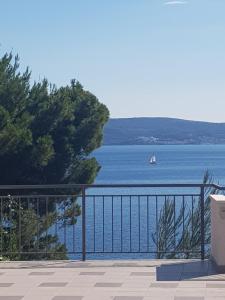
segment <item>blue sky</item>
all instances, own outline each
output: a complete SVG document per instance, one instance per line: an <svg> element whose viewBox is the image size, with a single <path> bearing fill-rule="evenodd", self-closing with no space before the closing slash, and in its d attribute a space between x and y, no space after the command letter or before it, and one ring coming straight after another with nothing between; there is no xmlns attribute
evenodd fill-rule
<svg viewBox="0 0 225 300"><path fill-rule="evenodd" d="M111 113L111 117L158 116L176 117L189 119L225 122L225 0L189 0L185 1L149 0L22 0L0 0L1 5L0 14L0 54L10 50L20 55L22 68L28 65L32 71L32 77L35 81L45 77L58 86L68 84L71 78L76 78L82 83L84 87L94 93L101 101L107 105Z"/></svg>

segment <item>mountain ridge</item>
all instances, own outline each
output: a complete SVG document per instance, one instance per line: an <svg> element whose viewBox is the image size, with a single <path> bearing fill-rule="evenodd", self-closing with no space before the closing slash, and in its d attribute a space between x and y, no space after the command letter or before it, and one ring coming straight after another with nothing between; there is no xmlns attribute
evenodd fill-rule
<svg viewBox="0 0 225 300"><path fill-rule="evenodd" d="M148 144L152 145L157 144L225 144L225 123L220 123L204 121L184 120L186 119L163 117L133 117L129 118L111 118L106 125L104 129L103 145L119 145L142 144Z"/></svg>

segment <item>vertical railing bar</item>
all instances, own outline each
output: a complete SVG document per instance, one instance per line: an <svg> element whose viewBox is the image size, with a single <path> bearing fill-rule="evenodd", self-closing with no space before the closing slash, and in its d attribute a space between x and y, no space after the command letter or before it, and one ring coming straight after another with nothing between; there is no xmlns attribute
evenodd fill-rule
<svg viewBox="0 0 225 300"><path fill-rule="evenodd" d="M40 204L39 202L39 198L37 198L37 248L39 252L40 246L39 242L40 242L39 228L40 214L39 208Z"/></svg>
<svg viewBox="0 0 225 300"><path fill-rule="evenodd" d="M140 243L141 235L140 220L140 195L138 195L138 223L139 235L139 239L138 250L140 253Z"/></svg>
<svg viewBox="0 0 225 300"><path fill-rule="evenodd" d="M19 219L19 256L21 259L21 237L22 233L21 224L21 199L19 196L18 201L19 208L18 211L19 217L18 215Z"/></svg>
<svg viewBox="0 0 225 300"><path fill-rule="evenodd" d="M147 251L150 251L149 236L149 196L147 196Z"/></svg>
<svg viewBox="0 0 225 300"><path fill-rule="evenodd" d="M111 202L112 218L111 223L112 221L112 234L111 232L112 236L112 252L114 252L114 198L112 194Z"/></svg>
<svg viewBox="0 0 225 300"><path fill-rule="evenodd" d="M75 222L73 222L73 253L75 253ZM74 219L76 214L75 207L75 198L72 194L71 196L72 198L73 212L73 219Z"/></svg>
<svg viewBox="0 0 225 300"><path fill-rule="evenodd" d="M183 195L182 198L182 233L183 241L182 239L183 253L185 251L184 246L184 216L185 218L184 213L185 207L184 206L185 202L183 201L185 200Z"/></svg>
<svg viewBox="0 0 225 300"><path fill-rule="evenodd" d="M121 246L121 253L123 250L123 210L122 212L123 208L122 199L122 195L120 197L121 199L120 203L121 201L121 209L120 207L121 211L121 234L120 236L121 240L121 244L120 242Z"/></svg>
<svg viewBox="0 0 225 300"><path fill-rule="evenodd" d="M130 216L130 220L129 224L130 222L129 226L130 224L129 228L130 230L129 234L130 236L129 235L130 247L130 252L132 252L132 240L131 242L132 236L132 229L131 225L132 219L132 213L131 198L131 194L129 197L129 210Z"/></svg>
<svg viewBox="0 0 225 300"><path fill-rule="evenodd" d="M194 204L194 198L192 195L192 201L191 214L191 218L192 222L191 220L192 224L192 236L191 234L193 240L193 231L194 233L193 228L193 218Z"/></svg>
<svg viewBox="0 0 225 300"><path fill-rule="evenodd" d="M10 220L10 245L11 253L13 251L12 238L12 197L9 198L10 204L9 216Z"/></svg>
<svg viewBox="0 0 225 300"><path fill-rule="evenodd" d="M10 198L10 213L9 211L10 217L10 245L11 253L13 251L12 236L12 205L13 201L12 200L12 195Z"/></svg>
<svg viewBox="0 0 225 300"><path fill-rule="evenodd" d="M93 200L93 240L94 252L95 254L96 248L95 244L95 240L96 236L95 238L96 232L95 232L96 230L95 218L96 212L96 208L95 203L96 205L95 200L96 202L95 197L94 195Z"/></svg>
<svg viewBox="0 0 225 300"><path fill-rule="evenodd" d="M48 225L47 227L48 219L48 196L46 196L45 200L46 198L45 204L46 202L46 243L45 247L46 251L46 255L48 252Z"/></svg>
<svg viewBox="0 0 225 300"><path fill-rule="evenodd" d="M64 243L65 246L67 243L67 236L66 232L67 228L66 211L66 200L64 197L63 202L63 207L64 205L63 210L64 214L63 227Z"/></svg>
<svg viewBox="0 0 225 300"><path fill-rule="evenodd" d="M103 253L105 250L105 227L104 229L105 221L105 197L104 194L102 200L103 198Z"/></svg>
<svg viewBox="0 0 225 300"><path fill-rule="evenodd" d="M173 200L173 204L174 208L173 206L174 214L174 252L176 248L176 201L175 196L174 194Z"/></svg>
<svg viewBox="0 0 225 300"><path fill-rule="evenodd" d="M86 210L85 212L86 206L86 195L85 186L82 186L82 260L85 261L86 259Z"/></svg>
<svg viewBox="0 0 225 300"><path fill-rule="evenodd" d="M166 229L166 214L164 210L164 216L163 225L165 231ZM166 211L166 207L167 201L166 196L164 196L164 208ZM165 252L166 252L167 246L167 239L165 239L165 249L161 249Z"/></svg>
<svg viewBox="0 0 225 300"><path fill-rule="evenodd" d="M205 228L204 230L205 224L205 205L204 194L205 190L203 185L201 188L200 201L202 202L200 203L201 209L201 260L204 260L205 258Z"/></svg>
<svg viewBox="0 0 225 300"><path fill-rule="evenodd" d="M3 249L3 226L4 222L3 217L3 197L1 197L1 255L2 257Z"/></svg>
<svg viewBox="0 0 225 300"><path fill-rule="evenodd" d="M157 195L155 201L156 199L156 238L157 246L156 244L157 250L156 248L157 252L157 257L159 252L159 247L158 242L159 244L158 229L158 197Z"/></svg>
<svg viewBox="0 0 225 300"><path fill-rule="evenodd" d="M29 209L33 210L33 205L32 198L33 200L32 196L29 196L28 200L27 198L28 206L28 211ZM31 250L32 252L32 247L31 249L32 243L31 245L32 240L30 237L29 242L29 252Z"/></svg>

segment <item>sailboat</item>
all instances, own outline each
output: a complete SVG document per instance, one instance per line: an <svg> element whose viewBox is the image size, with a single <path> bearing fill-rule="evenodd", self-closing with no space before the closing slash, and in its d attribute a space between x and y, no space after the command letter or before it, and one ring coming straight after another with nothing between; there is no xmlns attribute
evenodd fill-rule
<svg viewBox="0 0 225 300"><path fill-rule="evenodd" d="M156 157L154 153L150 158L149 161L150 164L156 164Z"/></svg>

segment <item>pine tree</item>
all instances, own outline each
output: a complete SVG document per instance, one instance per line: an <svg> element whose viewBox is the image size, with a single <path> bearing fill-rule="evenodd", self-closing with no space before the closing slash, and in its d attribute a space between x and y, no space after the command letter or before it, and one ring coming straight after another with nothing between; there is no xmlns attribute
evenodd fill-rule
<svg viewBox="0 0 225 300"><path fill-rule="evenodd" d="M100 167L96 159L90 157L91 152L101 145L103 127L108 119L109 113L105 105L101 104L95 96L84 89L80 83L73 79L68 86L58 88L54 85L49 84L47 79L31 84L31 73L28 68L22 74L19 70L19 58L7 53L0 59L0 179L0 185L45 184L93 183ZM41 237L38 246L43 248L47 240L49 252L61 249L62 254L61 258L65 258L66 254L65 246L59 243L57 236L49 235L42 238L42 233L54 223L57 217L56 205L51 204L48 208L48 217L44 214L44 209L40 208L41 215L37 215L34 205L27 208L26 200L21 200L19 205L15 198L4 199L3 212L4 217L1 221L1 237L0 242L5 252L18 249L19 242L24 252L27 248L29 242L29 249L37 249L37 236ZM79 205L68 198L67 201L63 201L65 208L64 221L68 224L74 224L80 212ZM22 239L18 237L17 231L19 226L18 209L23 215L23 223L19 225L24 229ZM40 220L39 229L34 225ZM31 259L28 254L24 259ZM79 191L72 191L78 194ZM38 258L43 258L39 254Z"/></svg>

